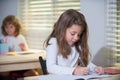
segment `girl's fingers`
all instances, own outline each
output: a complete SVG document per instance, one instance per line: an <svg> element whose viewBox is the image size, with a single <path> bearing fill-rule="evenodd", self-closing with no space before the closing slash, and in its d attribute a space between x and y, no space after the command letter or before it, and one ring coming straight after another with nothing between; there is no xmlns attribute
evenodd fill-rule
<svg viewBox="0 0 120 80"><path fill-rule="evenodd" d="M83 75L87 75L89 72L90 71L86 68L83 68L82 71Z"/></svg>
<svg viewBox="0 0 120 80"><path fill-rule="evenodd" d="M104 69L101 67L96 67L95 70L95 72L99 74L103 74L104 73Z"/></svg>

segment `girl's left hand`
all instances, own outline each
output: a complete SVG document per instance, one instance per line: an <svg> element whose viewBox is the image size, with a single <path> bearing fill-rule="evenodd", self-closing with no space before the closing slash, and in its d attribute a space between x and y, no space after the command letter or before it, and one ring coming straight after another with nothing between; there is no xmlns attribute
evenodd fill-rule
<svg viewBox="0 0 120 80"><path fill-rule="evenodd" d="M104 69L101 67L98 66L94 68L94 70L97 74L101 74L100 75L104 73Z"/></svg>
<svg viewBox="0 0 120 80"><path fill-rule="evenodd" d="M22 50L22 51L26 51L27 49L24 43L20 43L19 45Z"/></svg>

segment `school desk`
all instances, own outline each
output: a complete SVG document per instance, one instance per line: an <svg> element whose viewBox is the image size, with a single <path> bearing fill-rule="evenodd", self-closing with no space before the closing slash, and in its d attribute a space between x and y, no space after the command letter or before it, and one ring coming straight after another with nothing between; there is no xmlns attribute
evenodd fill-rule
<svg viewBox="0 0 120 80"><path fill-rule="evenodd" d="M45 53L40 52L38 53L32 53L15 55L14 56L12 55L0 55L0 72L13 71L19 70L32 69L41 68L39 61L38 57L39 59L39 56L42 56L44 59L46 55L45 54Z"/></svg>

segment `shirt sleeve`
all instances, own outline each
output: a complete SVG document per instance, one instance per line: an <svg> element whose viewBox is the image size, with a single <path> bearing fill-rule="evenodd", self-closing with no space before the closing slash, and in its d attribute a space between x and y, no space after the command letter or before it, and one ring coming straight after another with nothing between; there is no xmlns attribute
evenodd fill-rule
<svg viewBox="0 0 120 80"><path fill-rule="evenodd" d="M97 66L93 63L92 62L92 56L89 56L89 62L87 66L90 70L90 71L94 72L94 68Z"/></svg>
<svg viewBox="0 0 120 80"><path fill-rule="evenodd" d="M48 73L57 74L72 74L75 68L73 67L59 66L61 65L57 64L58 48L56 39L52 39L51 41L50 39L50 46L49 44L46 50L46 54L47 54L46 58L47 64L47 69Z"/></svg>
<svg viewBox="0 0 120 80"><path fill-rule="evenodd" d="M97 66L91 62L88 62L90 63L86 66L90 69L90 71L94 72L94 68Z"/></svg>
<svg viewBox="0 0 120 80"><path fill-rule="evenodd" d="M24 43L26 48L28 49L28 45L26 41L24 36L22 35L20 35L22 40L21 39L22 43Z"/></svg>

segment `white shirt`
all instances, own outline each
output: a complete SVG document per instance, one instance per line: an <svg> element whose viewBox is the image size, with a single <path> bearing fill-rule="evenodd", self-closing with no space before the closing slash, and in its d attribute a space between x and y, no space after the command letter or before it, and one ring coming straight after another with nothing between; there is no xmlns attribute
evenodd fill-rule
<svg viewBox="0 0 120 80"><path fill-rule="evenodd" d="M20 47L19 46L20 43L24 43L27 48L28 48L28 46L25 39L23 35L19 34L21 35L16 36L18 37L10 36L6 36L3 38L8 38L8 46L10 50L12 47L13 51L22 51Z"/></svg>
<svg viewBox="0 0 120 80"><path fill-rule="evenodd" d="M78 61L79 53L76 51L75 46L71 47L71 51L70 56L69 54L67 60L65 57L64 59L62 55L58 53L58 47L56 38L51 38L49 42L49 44L50 44L52 45L48 45L47 49L46 50L46 55L47 69L48 73L57 74L72 74L74 70L78 64ZM92 71L94 66L95 68L95 65L91 63L89 65L91 68Z"/></svg>

